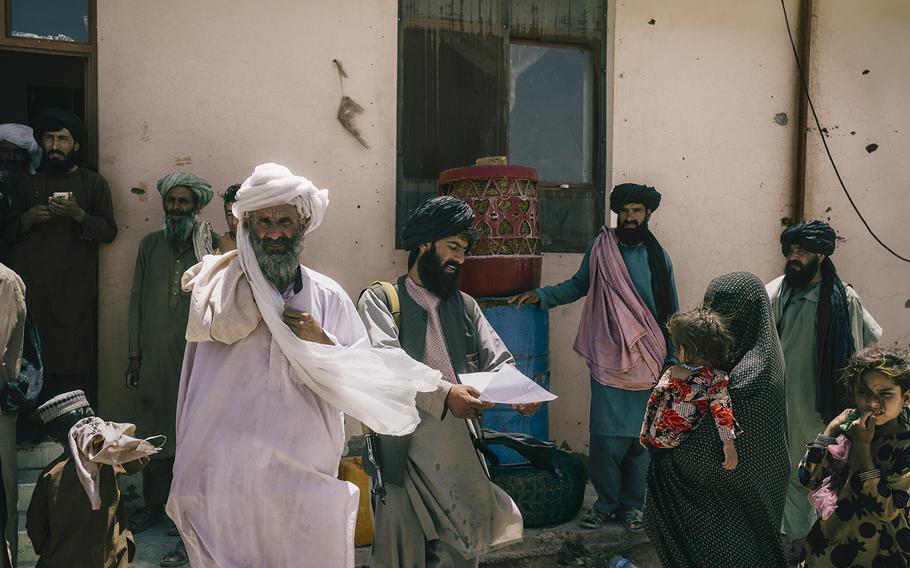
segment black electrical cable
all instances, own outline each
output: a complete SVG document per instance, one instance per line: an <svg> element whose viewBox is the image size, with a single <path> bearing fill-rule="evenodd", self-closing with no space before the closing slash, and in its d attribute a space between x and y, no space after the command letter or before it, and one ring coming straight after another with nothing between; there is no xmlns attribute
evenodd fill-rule
<svg viewBox="0 0 910 568"><path fill-rule="evenodd" d="M848 191L836 165L828 145L818 117L811 98L809 94L809 88L805 78L793 37L785 4L785 0L781 0L781 4L791 45L796 62L802 86L817 127L818 132L834 172L849 202L867 230L874 239L885 249L894 256L902 261L910 263L910 259L900 255L883 242L876 234L865 219L856 205Z"/></svg>

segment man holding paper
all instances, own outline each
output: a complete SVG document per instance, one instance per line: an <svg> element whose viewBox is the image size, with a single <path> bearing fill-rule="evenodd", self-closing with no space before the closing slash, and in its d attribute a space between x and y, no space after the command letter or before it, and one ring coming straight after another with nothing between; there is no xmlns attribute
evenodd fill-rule
<svg viewBox="0 0 910 568"><path fill-rule="evenodd" d="M408 271L390 291L378 284L364 291L357 306L373 347L401 348L414 359L442 372L443 380L434 392L418 392L416 400L421 420L415 432L406 438L383 438L380 458L386 494L384 502L375 502L375 530L371 564L372 568L413 567L476 567L482 554L521 539L523 530L521 514L509 496L489 480L482 459L476 452L472 441L480 426L475 420L486 405L478 399L480 393L475 387L459 384L458 374L497 371L514 360L471 297L458 291L460 268L476 236L471 228L475 215L465 202L452 197L439 197L426 202L411 213L403 230L404 246L409 250ZM534 413L540 404L513 405L522 413ZM389 307L400 304L400 317Z"/></svg>

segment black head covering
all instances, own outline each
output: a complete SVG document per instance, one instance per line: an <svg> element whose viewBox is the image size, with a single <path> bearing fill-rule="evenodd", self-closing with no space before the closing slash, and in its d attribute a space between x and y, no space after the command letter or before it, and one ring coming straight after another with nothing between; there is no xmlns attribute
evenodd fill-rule
<svg viewBox="0 0 910 568"><path fill-rule="evenodd" d="M734 414L744 433L735 442L741 460L734 473L724 471L719 465L723 458L722 445L712 416L707 413L685 443L670 451L652 456L649 468L644 520L645 528L664 566L727 566L734 557L741 566L786 567L780 540L780 526L790 469L788 453L783 357L772 314L770 302L762 282L754 274L739 272L715 278L709 285L704 297L704 305L726 318L735 343L724 369L729 372L729 388ZM736 538L716 539L717 531L730 533ZM718 509L726 512L724 516L717 516Z"/></svg>
<svg viewBox="0 0 910 568"><path fill-rule="evenodd" d="M68 129L76 142L83 146L86 144L87 134L84 124L80 118L71 112L57 108L49 108L40 112L35 121L34 128L34 136L39 145L41 145L44 132L53 132L58 131L64 128Z"/></svg>
<svg viewBox="0 0 910 568"><path fill-rule="evenodd" d="M409 216L402 230L402 238L404 250L415 250L420 244L460 234L471 228L475 217L473 210L464 201L451 196L444 196L431 199L418 206Z"/></svg>
<svg viewBox="0 0 910 568"><path fill-rule="evenodd" d="M791 245L795 244L808 251L829 256L834 252L836 244L836 232L826 223L819 220L810 221L788 226L780 235L780 239L783 255L787 255Z"/></svg>
<svg viewBox="0 0 910 568"><path fill-rule="evenodd" d="M614 187L610 195L610 208L613 212L618 214L622 207L629 203L641 203L649 210L654 211L658 208L661 200L661 194L653 187L640 184L628 183L623 183Z"/></svg>

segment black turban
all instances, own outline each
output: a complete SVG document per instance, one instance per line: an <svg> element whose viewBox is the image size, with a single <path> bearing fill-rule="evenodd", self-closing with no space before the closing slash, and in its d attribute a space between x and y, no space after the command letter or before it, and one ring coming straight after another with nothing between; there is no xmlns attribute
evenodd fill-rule
<svg viewBox="0 0 910 568"><path fill-rule="evenodd" d="M411 212L402 231L403 246L405 250L415 250L420 244L460 234L471 228L475 217L473 210L463 200L450 196L444 196L431 199L423 203Z"/></svg>
<svg viewBox="0 0 910 568"><path fill-rule="evenodd" d="M42 145L42 141L44 133L49 132L54 132L67 128L74 139L81 146L85 145L87 136L84 124L80 118L73 113L57 108L49 108L40 112L35 121L34 128L34 136L39 145Z"/></svg>
<svg viewBox="0 0 910 568"><path fill-rule="evenodd" d="M827 223L817 220L810 221L789 226L779 235L783 254L787 256L791 245L799 245L803 250L828 256L833 254L836 244L836 233Z"/></svg>
<svg viewBox="0 0 910 568"><path fill-rule="evenodd" d="M661 194L652 187L640 184L624 183L614 187L610 195L610 208L613 212L618 214L624 205L631 203L640 203L644 205L646 209L654 211L658 208L661 200Z"/></svg>

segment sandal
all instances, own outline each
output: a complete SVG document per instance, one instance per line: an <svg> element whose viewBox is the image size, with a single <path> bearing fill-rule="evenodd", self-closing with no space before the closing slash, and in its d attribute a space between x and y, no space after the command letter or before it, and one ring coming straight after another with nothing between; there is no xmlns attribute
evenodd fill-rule
<svg viewBox="0 0 910 568"><path fill-rule="evenodd" d="M130 530L135 534L140 533L165 520L166 516L163 508L153 507L144 507L137 510L130 516L129 523Z"/></svg>
<svg viewBox="0 0 910 568"><path fill-rule="evenodd" d="M585 514L580 521L580 527L587 529L600 529L607 523L607 517L593 508L590 508Z"/></svg>
<svg viewBox="0 0 910 568"><path fill-rule="evenodd" d="M163 556L160 562L160 566L167 568L171 568L185 565L189 563L189 559L187 554L185 545L181 538L175 546L174 549Z"/></svg>
<svg viewBox="0 0 910 568"><path fill-rule="evenodd" d="M643 516L641 511L629 508L620 510L615 513L617 520L629 531L635 533L642 532L644 528L643 525Z"/></svg>

